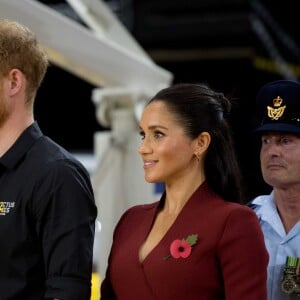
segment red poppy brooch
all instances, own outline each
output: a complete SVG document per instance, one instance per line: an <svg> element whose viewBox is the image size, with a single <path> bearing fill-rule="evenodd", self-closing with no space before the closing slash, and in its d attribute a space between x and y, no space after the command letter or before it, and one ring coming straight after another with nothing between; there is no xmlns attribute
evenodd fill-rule
<svg viewBox="0 0 300 300"><path fill-rule="evenodd" d="M196 244L198 239L198 235L196 234L192 234L187 237L188 238L182 239L177 239L172 242L170 246L170 253L168 256L164 257L164 259L168 259L168 258L172 257L176 259L181 258L186 258L190 256L192 249L192 247Z"/></svg>

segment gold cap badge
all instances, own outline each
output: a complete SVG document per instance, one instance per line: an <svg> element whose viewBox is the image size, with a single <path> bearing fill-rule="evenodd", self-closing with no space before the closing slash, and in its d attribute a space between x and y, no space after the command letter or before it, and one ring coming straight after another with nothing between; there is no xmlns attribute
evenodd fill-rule
<svg viewBox="0 0 300 300"><path fill-rule="evenodd" d="M273 106L275 107L267 106L268 116L271 120L278 120L283 114L285 110L286 106L287 105L281 106L284 100L279 96L277 96L277 97L273 99Z"/></svg>
<svg viewBox="0 0 300 300"><path fill-rule="evenodd" d="M283 101L283 99L279 96L276 97L278 98L273 99L273 106L276 107L280 107Z"/></svg>

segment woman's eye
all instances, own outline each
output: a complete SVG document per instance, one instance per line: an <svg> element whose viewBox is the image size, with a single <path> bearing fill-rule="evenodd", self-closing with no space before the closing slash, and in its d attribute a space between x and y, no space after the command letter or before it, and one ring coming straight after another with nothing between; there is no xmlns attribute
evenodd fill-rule
<svg viewBox="0 0 300 300"><path fill-rule="evenodd" d="M154 132L154 137L156 138L160 138L164 136L164 134L160 132Z"/></svg>
<svg viewBox="0 0 300 300"><path fill-rule="evenodd" d="M159 131L156 131L148 134L148 138L153 139L153 140L162 138L164 135L163 133ZM145 140L146 138L146 133L142 131L139 134L141 138L141 140Z"/></svg>
<svg viewBox="0 0 300 300"><path fill-rule="evenodd" d="M139 134L141 138L141 140L144 140L145 138L145 133L144 132L140 132Z"/></svg>

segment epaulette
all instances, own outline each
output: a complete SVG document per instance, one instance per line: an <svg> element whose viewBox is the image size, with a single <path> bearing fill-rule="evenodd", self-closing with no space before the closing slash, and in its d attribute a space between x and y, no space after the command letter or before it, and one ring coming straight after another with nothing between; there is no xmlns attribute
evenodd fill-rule
<svg viewBox="0 0 300 300"><path fill-rule="evenodd" d="M257 209L257 205L253 203L253 200L249 201L247 204L246 202L246 206L247 206L254 210L256 207Z"/></svg>

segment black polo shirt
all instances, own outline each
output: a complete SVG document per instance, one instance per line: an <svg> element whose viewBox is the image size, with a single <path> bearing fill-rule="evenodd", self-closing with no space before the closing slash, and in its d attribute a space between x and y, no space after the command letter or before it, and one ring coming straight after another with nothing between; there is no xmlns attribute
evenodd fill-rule
<svg viewBox="0 0 300 300"><path fill-rule="evenodd" d="M29 300L51 299L55 298L67 300L89 300L90 296L94 231L94 226L97 213L91 184L88 172L72 155L43 134L36 122L25 130L15 143L0 159L0 300Z"/></svg>

